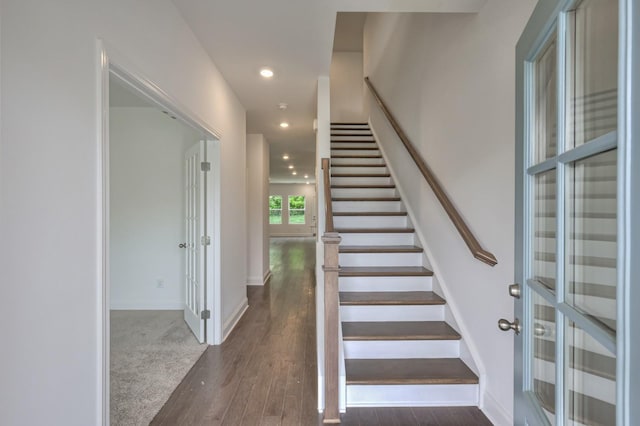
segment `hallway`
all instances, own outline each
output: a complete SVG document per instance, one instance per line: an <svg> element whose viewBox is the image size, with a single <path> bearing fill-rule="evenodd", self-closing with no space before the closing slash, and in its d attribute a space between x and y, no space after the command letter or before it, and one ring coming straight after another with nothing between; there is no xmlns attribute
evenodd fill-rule
<svg viewBox="0 0 640 426"><path fill-rule="evenodd" d="M321 417L317 412L317 381L315 323L315 240L306 238L271 239L270 253L272 276L266 287L253 286L248 288L249 308L232 333L222 345L209 347L173 393L151 424L160 425L276 425L306 426L321 424ZM480 425L491 424L476 407L455 408L386 408L350 409L343 417L343 425L381 426L398 425Z"/></svg>

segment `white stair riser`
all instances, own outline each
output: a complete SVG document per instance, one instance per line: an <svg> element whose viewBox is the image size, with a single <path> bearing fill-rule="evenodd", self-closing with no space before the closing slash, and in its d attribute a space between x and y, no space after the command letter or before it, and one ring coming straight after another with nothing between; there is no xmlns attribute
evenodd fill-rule
<svg viewBox="0 0 640 426"><path fill-rule="evenodd" d="M397 197L397 192L395 188L332 188L331 191L333 197Z"/></svg>
<svg viewBox="0 0 640 426"><path fill-rule="evenodd" d="M617 235L617 223L616 219L576 219L574 220L569 220L568 224L572 232L592 234L598 234ZM552 218L547 218L542 222L538 222L541 230L555 230L556 226L556 219Z"/></svg>
<svg viewBox="0 0 640 426"><path fill-rule="evenodd" d="M364 211L377 212L397 212L402 211L401 201L332 201L333 212L360 212Z"/></svg>
<svg viewBox="0 0 640 426"><path fill-rule="evenodd" d="M361 138L341 138L338 140L334 140L331 144L331 149L352 148L377 148L377 143L374 141Z"/></svg>
<svg viewBox="0 0 640 426"><path fill-rule="evenodd" d="M380 175L384 174L388 174L388 171L386 167L359 167L337 166L333 166L332 169L332 174L380 174Z"/></svg>
<svg viewBox="0 0 640 426"><path fill-rule="evenodd" d="M444 305L414 305L382 306L371 305L367 306L340 306L341 320L344 322L365 321L387 321L391 322L398 321L440 321L444 320Z"/></svg>
<svg viewBox="0 0 640 426"><path fill-rule="evenodd" d="M338 155L380 155L380 151L378 149L374 150L364 150L360 149L352 150L336 149L332 148L331 151L331 156Z"/></svg>
<svg viewBox="0 0 640 426"><path fill-rule="evenodd" d="M331 127L331 134L334 135L339 135L344 133L351 134L358 134L362 133L371 134L371 130L367 127L353 127L351 128L343 129L336 127Z"/></svg>
<svg viewBox="0 0 640 426"><path fill-rule="evenodd" d="M338 228L379 228L396 227L398 228L407 226L407 216L334 216L334 225Z"/></svg>
<svg viewBox="0 0 640 426"><path fill-rule="evenodd" d="M375 142L375 140L372 135L362 134L360 135L337 135L331 136L331 142L343 142L360 141Z"/></svg>
<svg viewBox="0 0 640 426"><path fill-rule="evenodd" d="M331 177L331 185L364 185L373 184L371 185L380 184L391 184L391 177Z"/></svg>
<svg viewBox="0 0 640 426"><path fill-rule="evenodd" d="M441 406L477 406L479 401L479 385L474 385L357 385L347 385L347 407L373 407L378 406L382 407Z"/></svg>
<svg viewBox="0 0 640 426"><path fill-rule="evenodd" d="M567 248L567 254L581 256L592 256L614 258L616 257L617 250L617 246L615 242L591 241L580 241L579 245L570 244ZM536 238L537 251L543 251L549 253L555 253L556 240L551 238Z"/></svg>
<svg viewBox="0 0 640 426"><path fill-rule="evenodd" d="M332 123L331 126L331 130L348 129L369 129L369 127L368 123Z"/></svg>
<svg viewBox="0 0 640 426"><path fill-rule="evenodd" d="M341 236L342 237L341 244L346 245L411 245L415 244L414 239L414 234L410 233L342 233Z"/></svg>
<svg viewBox="0 0 640 426"><path fill-rule="evenodd" d="M384 159L382 158L332 158L331 161L331 166L337 166L341 164L385 164Z"/></svg>
<svg viewBox="0 0 640 426"><path fill-rule="evenodd" d="M344 348L345 358L350 359L396 359L419 358L458 358L460 355L460 340L402 340L400 341L344 341Z"/></svg>
<svg viewBox="0 0 640 426"><path fill-rule="evenodd" d="M612 199L580 199L576 201L578 208L574 211L577 213L585 212L596 213L616 213L617 207L617 203ZM546 211L554 211L556 200L537 200L536 202Z"/></svg>
<svg viewBox="0 0 640 426"><path fill-rule="evenodd" d="M582 282L596 284L609 285L617 282L617 277L616 268L601 267L580 265L573 266L568 264L567 278L571 281ZM555 262L537 262L535 266L546 273L541 276L551 277L555 276Z"/></svg>
<svg viewBox="0 0 640 426"><path fill-rule="evenodd" d="M580 309L595 315L598 317L604 318L612 320L616 320L617 316L616 304L616 300L600 297L581 295L576 295L567 297L567 303L574 304L580 307Z"/></svg>
<svg viewBox="0 0 640 426"><path fill-rule="evenodd" d="M349 267L365 267L388 266L422 266L422 253L354 253L350 254L344 253L339 254L339 262L340 266Z"/></svg>
<svg viewBox="0 0 640 426"><path fill-rule="evenodd" d="M339 285L340 291L349 292L364 291L362 292L377 291L432 291L432 277L428 276L398 276L396 277L339 277Z"/></svg>

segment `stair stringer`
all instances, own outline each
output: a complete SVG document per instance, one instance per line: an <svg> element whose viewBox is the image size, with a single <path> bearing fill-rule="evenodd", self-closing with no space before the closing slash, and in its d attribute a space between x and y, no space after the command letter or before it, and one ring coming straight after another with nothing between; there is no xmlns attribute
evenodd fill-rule
<svg viewBox="0 0 640 426"><path fill-rule="evenodd" d="M426 264L433 272L433 291L437 293L447 301L445 312L445 320L462 335L460 343L460 357L479 378L479 407L483 409L486 383L486 369L480 357L479 352L465 324L461 319L462 317L456 303L449 290L440 268L434 260L434 257L421 228L417 225L416 216L413 210L407 203L403 203L409 219L413 226L415 234L420 246L424 249ZM381 144L376 131L369 117L368 123L379 150L384 159L392 180L402 200L408 200L408 196L397 179L394 167L389 162L385 149Z"/></svg>

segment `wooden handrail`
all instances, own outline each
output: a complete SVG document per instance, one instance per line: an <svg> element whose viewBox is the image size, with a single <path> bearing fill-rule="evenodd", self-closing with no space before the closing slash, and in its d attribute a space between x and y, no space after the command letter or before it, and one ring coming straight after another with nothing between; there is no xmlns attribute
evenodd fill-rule
<svg viewBox="0 0 640 426"><path fill-rule="evenodd" d="M368 77L365 77L365 81L378 105L402 142L434 193L466 244L475 258L491 266L497 265L497 260L493 254L483 248L466 224L437 179L406 135L393 115L383 101Z"/></svg>
<svg viewBox="0 0 640 426"><path fill-rule="evenodd" d="M330 159L322 158L323 179L325 203L325 231L322 237L324 245L324 336L324 373L325 405L323 413L323 424L335 424L340 423L339 404L339 300L338 290L339 272L339 246L341 238L334 228L331 190L330 167Z"/></svg>
<svg viewBox="0 0 640 426"><path fill-rule="evenodd" d="M334 232L333 215L332 205L330 175L330 162L329 158L322 158L323 181L324 185L325 209L325 232Z"/></svg>

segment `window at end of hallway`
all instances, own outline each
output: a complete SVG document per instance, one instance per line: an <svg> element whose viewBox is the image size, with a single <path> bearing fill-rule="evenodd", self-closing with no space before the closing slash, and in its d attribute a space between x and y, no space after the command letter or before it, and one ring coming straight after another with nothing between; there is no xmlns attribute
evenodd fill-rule
<svg viewBox="0 0 640 426"><path fill-rule="evenodd" d="M295 196L288 196L289 210L289 224L305 224L305 196L299 195Z"/></svg>
<svg viewBox="0 0 640 426"><path fill-rule="evenodd" d="M276 195L269 195L269 224L282 224L282 196Z"/></svg>

